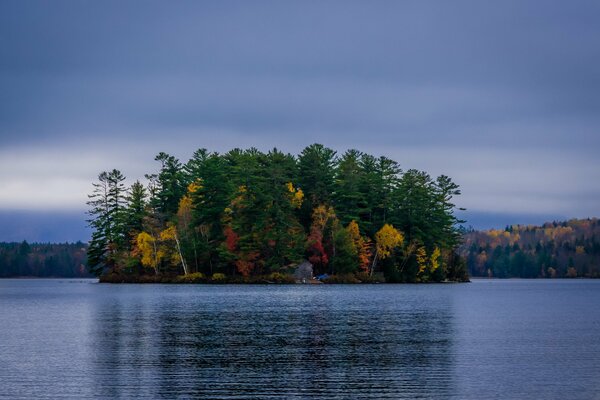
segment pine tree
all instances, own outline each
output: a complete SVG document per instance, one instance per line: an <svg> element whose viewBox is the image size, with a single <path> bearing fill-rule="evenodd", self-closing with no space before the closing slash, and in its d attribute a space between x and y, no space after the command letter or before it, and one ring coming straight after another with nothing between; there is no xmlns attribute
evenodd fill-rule
<svg viewBox="0 0 600 400"><path fill-rule="evenodd" d="M125 212L126 216L126 229L131 239L135 239L138 233L143 230L143 222L147 212L146 206L147 192L145 187L138 181L137 181L132 184L127 193L126 199L127 203Z"/></svg>
<svg viewBox="0 0 600 400"><path fill-rule="evenodd" d="M178 159L161 151L154 159L161 163L161 168L156 178L156 190L151 200L155 203L154 206L159 213L163 221L169 220L176 214L180 200L186 192L187 188L185 175L181 164Z"/></svg>
<svg viewBox="0 0 600 400"><path fill-rule="evenodd" d="M207 268L203 271L212 274L220 265L221 244L224 240L224 227L223 220L226 210L230 205L234 190L229 173L230 167L225 158L215 153L208 155L204 152L195 154L194 190L189 195L191 199L192 223L196 232L199 236L196 246L197 265L203 265Z"/></svg>
<svg viewBox="0 0 600 400"><path fill-rule="evenodd" d="M93 231L88 251L88 267L93 274L99 275L106 270L117 267L119 252L123 250L126 242L127 232L125 221L125 198L126 190L123 182L125 178L120 171L113 169L112 171L99 173L98 183L93 183L94 189L87 204L91 207L87 214L91 216L88 222Z"/></svg>
<svg viewBox="0 0 600 400"><path fill-rule="evenodd" d="M320 144L313 144L304 148L298 158L298 185L304 193L304 201L300 210L300 221L307 232L311 222L314 208L320 205L330 205L332 202L332 195L334 191L334 178L336 162L336 153L335 151Z"/></svg>
<svg viewBox="0 0 600 400"><path fill-rule="evenodd" d="M335 179L334 206L342 224L347 225L351 220L360 221L365 221L365 216L368 212L365 194L361 189L361 184L364 179L364 175L359 163L362 157L362 153L357 150L349 150L343 154L339 161Z"/></svg>

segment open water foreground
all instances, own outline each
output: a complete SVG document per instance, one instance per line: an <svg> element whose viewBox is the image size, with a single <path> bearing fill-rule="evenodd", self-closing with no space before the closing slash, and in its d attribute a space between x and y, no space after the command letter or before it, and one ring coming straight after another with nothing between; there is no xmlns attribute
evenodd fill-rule
<svg viewBox="0 0 600 400"><path fill-rule="evenodd" d="M476 280L469 284L393 285L101 285L92 280L0 280L0 399L70 398L77 399L97 398L324 399L600 399L600 280Z"/></svg>

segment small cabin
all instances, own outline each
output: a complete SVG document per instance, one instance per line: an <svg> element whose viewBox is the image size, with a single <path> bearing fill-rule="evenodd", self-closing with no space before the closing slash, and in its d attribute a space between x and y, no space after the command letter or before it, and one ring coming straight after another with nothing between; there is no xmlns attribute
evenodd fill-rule
<svg viewBox="0 0 600 400"><path fill-rule="evenodd" d="M306 260L297 266L293 275L297 283L310 283L313 278L313 265L308 261Z"/></svg>

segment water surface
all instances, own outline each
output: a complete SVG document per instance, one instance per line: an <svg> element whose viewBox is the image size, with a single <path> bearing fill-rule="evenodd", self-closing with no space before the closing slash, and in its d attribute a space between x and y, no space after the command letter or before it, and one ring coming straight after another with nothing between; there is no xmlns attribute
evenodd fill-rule
<svg viewBox="0 0 600 400"><path fill-rule="evenodd" d="M295 285L291 286L169 285L108 285L89 280L0 280L0 398L12 399L51 398L299 398L368 398L483 399L491 398L600 399L600 280L477 280L469 284L419 285Z"/></svg>

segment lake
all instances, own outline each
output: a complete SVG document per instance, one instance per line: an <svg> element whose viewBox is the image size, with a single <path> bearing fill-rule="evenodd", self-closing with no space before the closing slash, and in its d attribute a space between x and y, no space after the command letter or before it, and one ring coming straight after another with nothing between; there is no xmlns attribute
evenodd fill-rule
<svg viewBox="0 0 600 400"><path fill-rule="evenodd" d="M0 398L13 399L54 398L215 398L238 399L246 398L475 399L600 399L600 280L479 280L466 284L396 285L296 285L101 285L92 280L0 280Z"/></svg>

